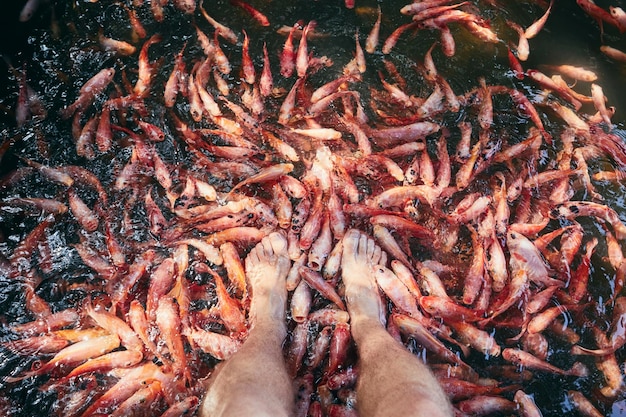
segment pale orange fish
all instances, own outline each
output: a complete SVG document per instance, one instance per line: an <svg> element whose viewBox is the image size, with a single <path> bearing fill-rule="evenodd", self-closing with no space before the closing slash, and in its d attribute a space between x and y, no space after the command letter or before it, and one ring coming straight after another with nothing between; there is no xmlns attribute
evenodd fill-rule
<svg viewBox="0 0 626 417"><path fill-rule="evenodd" d="M141 351L131 350L124 350L122 351L115 351L90 359L81 365L73 369L64 379L67 380L76 376L91 372L99 372L103 373L109 370L119 368L127 368L138 364L143 359L143 355Z"/></svg>
<svg viewBox="0 0 626 417"><path fill-rule="evenodd" d="M91 404L81 415L81 417L86 417L105 410L111 410L121 403L152 380L155 380L160 372L159 367L155 364L151 362L147 362L129 370L106 392Z"/></svg>
<svg viewBox="0 0 626 417"><path fill-rule="evenodd" d="M213 47L213 52L214 60L216 64L219 71L223 74L228 74L231 72L232 68L229 61L227 57L219 45L218 34L219 33L215 32L214 37L214 41L211 43Z"/></svg>
<svg viewBox="0 0 626 417"><path fill-rule="evenodd" d="M226 26L218 22L207 13L203 6L203 0L201 0L199 6L200 11L207 21L213 26L220 36L234 44L237 43L238 39L236 33Z"/></svg>
<svg viewBox="0 0 626 417"><path fill-rule="evenodd" d="M339 239L331 251L326 260L322 269L322 274L325 280L331 281L336 279L341 266L341 262L343 251L343 242L342 238L337 238Z"/></svg>
<svg viewBox="0 0 626 417"><path fill-rule="evenodd" d="M122 345L128 350L132 350L142 352L144 347L143 343L137 335L125 321L104 310L97 310L92 306L90 302L86 302L84 308L84 309L87 314L96 324L104 329L111 334L115 335L119 338Z"/></svg>
<svg viewBox="0 0 626 417"><path fill-rule="evenodd" d="M158 358L163 365L164 369L170 369L171 365L171 361L163 356L160 352L155 343L151 338L149 334L151 327L147 320L143 306L136 300L132 300L130 304L128 315L128 321L149 352Z"/></svg>
<svg viewBox="0 0 626 417"><path fill-rule="evenodd" d="M307 72L309 65L309 58L307 44L307 35L310 28L315 26L316 24L313 20L305 26L298 48L296 55L296 60L295 64L298 77L301 78L305 76Z"/></svg>
<svg viewBox="0 0 626 417"><path fill-rule="evenodd" d="M330 343L331 337L333 330L331 326L325 326L319 333L316 339L310 352L308 360L308 364L309 368L314 369L321 365L327 354ZM338 379L337 374L346 373L342 370L329 377L329 381L334 377L336 381ZM341 382L333 386L341 386Z"/></svg>
<svg viewBox="0 0 626 417"><path fill-rule="evenodd" d="M68 367L79 364L89 359L91 359L112 351L120 346L120 341L118 337L114 335L107 335L86 340L75 343L61 350L50 360L35 370L27 372L23 376L14 378L7 378L6 382L17 382L23 379L52 372L58 367Z"/></svg>
<svg viewBox="0 0 626 417"><path fill-rule="evenodd" d="M288 78L292 75L295 68L295 55L293 47L293 35L296 29L300 26L299 23L297 23L289 30L287 38L284 44L282 52L280 56L280 72L283 77Z"/></svg>
<svg viewBox="0 0 626 417"><path fill-rule="evenodd" d="M400 36L406 31L410 29L417 28L417 23L413 22L402 25L395 30L385 41L382 48L382 54L389 54L393 48L394 48L398 41Z"/></svg>
<svg viewBox="0 0 626 417"><path fill-rule="evenodd" d="M272 72L271 74L270 62L266 44L265 41L263 47L264 62L262 71L259 83L259 90L262 97L268 97L272 93L273 85Z"/></svg>
<svg viewBox="0 0 626 417"><path fill-rule="evenodd" d="M612 17L614 18L621 33L624 33L626 30L626 13L621 7L617 7L609 6L609 11Z"/></svg>
<svg viewBox="0 0 626 417"><path fill-rule="evenodd" d="M162 41L162 37L156 33L149 39L143 45L139 55L138 74L138 79L133 89L133 93L138 97L144 97L148 94L153 74L155 70L154 66L149 62L148 51L151 45Z"/></svg>
<svg viewBox="0 0 626 417"><path fill-rule="evenodd" d="M340 322L347 323L350 317L347 311L341 310L334 308L322 308L311 312L308 319L310 323L316 323L321 326L333 325Z"/></svg>
<svg viewBox="0 0 626 417"><path fill-rule="evenodd" d="M594 72L584 68L571 65L556 65L552 66L550 65L544 66L551 70L559 73L575 80L583 81L588 82L592 82L596 81L598 77Z"/></svg>
<svg viewBox="0 0 626 417"><path fill-rule="evenodd" d="M402 313L407 314L418 319L422 314L417 305L417 300L409 290L392 271L382 266L378 266L374 268L374 275L377 285L398 309Z"/></svg>
<svg viewBox="0 0 626 417"><path fill-rule="evenodd" d="M489 356L500 356L501 348L493 337L487 332L465 322L448 322L447 324L453 329L457 338L461 341L470 345L479 352Z"/></svg>
<svg viewBox="0 0 626 417"><path fill-rule="evenodd" d="M530 354L519 349L507 348L502 351L502 357L506 360L515 364L531 369L562 375L568 375L582 377L587 376L589 371L582 363L577 362L568 370L564 370L553 365L545 361L541 360Z"/></svg>
<svg viewBox="0 0 626 417"><path fill-rule="evenodd" d="M378 45L382 14L380 6L379 5L377 19L368 36L366 40L365 46L365 50L370 54L374 53Z"/></svg>
<svg viewBox="0 0 626 417"><path fill-rule="evenodd" d="M622 239L626 238L626 227L614 210L605 205L593 202L581 201L570 201L555 208L549 215L553 218L559 218L574 219L578 217L595 217L604 221L610 224L614 232L617 239Z"/></svg>
<svg viewBox="0 0 626 417"><path fill-rule="evenodd" d="M340 240L344 235L347 228L347 222L345 214L343 211L342 202L341 198L337 194L333 192L328 198L327 205L329 215L330 227L333 237Z"/></svg>
<svg viewBox="0 0 626 417"><path fill-rule="evenodd" d="M402 333L413 338L421 344L424 348L442 358L447 362L455 364L466 369L470 367L461 360L460 357L455 354L438 339L417 319L406 315L394 313L391 317L391 320L395 322Z"/></svg>
<svg viewBox="0 0 626 417"><path fill-rule="evenodd" d="M436 27L440 32L440 42L442 51L446 57L451 57L455 55L456 44L453 36L450 29L447 25L444 24Z"/></svg>
<svg viewBox="0 0 626 417"><path fill-rule="evenodd" d="M177 376L184 379L187 383L191 384L192 379L190 370L187 363L187 358L184 347L181 331L181 321L177 306L176 306L172 297L164 296L159 299L158 306L155 313L155 321L161 335L164 340L173 363L172 367Z"/></svg>
<svg viewBox="0 0 626 417"><path fill-rule="evenodd" d="M483 287L487 285L484 278L484 269L486 261L484 244L483 240L479 237L477 232L470 228L470 232L472 243L473 255L471 263L464 277L464 283L462 301L464 304L469 305L473 304L480 292Z"/></svg>
<svg viewBox="0 0 626 417"><path fill-rule="evenodd" d="M99 223L99 218L94 211L90 209L79 196L73 188L69 188L68 191L68 203L72 213L79 223L87 232L93 232L98 229Z"/></svg>
<svg viewBox="0 0 626 417"><path fill-rule="evenodd" d="M312 293L311 289L305 280L301 280L291 295L290 310L292 319L297 323L301 323L307 320L310 311L312 306Z"/></svg>
<svg viewBox="0 0 626 417"><path fill-rule="evenodd" d="M355 37L356 43L355 58L358 70L360 73L364 73L366 70L366 61L363 49L362 48L359 39L358 32L358 28L356 31Z"/></svg>
<svg viewBox="0 0 626 417"><path fill-rule="evenodd" d="M136 47L128 42L107 37L104 36L102 29L101 28L98 34L98 39L100 46L103 50L108 52L112 52L119 55L126 56L130 56L136 52Z"/></svg>
<svg viewBox="0 0 626 417"><path fill-rule="evenodd" d="M601 87L594 83L591 86L591 92L594 105L602 117L604 121L609 127L612 126L611 118L607 109L605 102L606 98Z"/></svg>
<svg viewBox="0 0 626 417"><path fill-rule="evenodd" d="M76 111L81 112L93 102L98 95L104 91L111 82L115 74L115 68L106 68L103 69L87 81L79 90L79 97L71 104L60 112L62 118L67 119L72 116Z"/></svg>
<svg viewBox="0 0 626 417"><path fill-rule="evenodd" d="M534 355L538 358L545 361L548 357L550 348L549 343L547 339L543 333L526 333L521 338L523 350L524 350Z"/></svg>
<svg viewBox="0 0 626 417"><path fill-rule="evenodd" d="M296 93L297 91L303 83L303 78L298 78L283 101L279 110L278 123L285 125L289 123L293 115L293 111L295 107L296 99Z"/></svg>
<svg viewBox="0 0 626 417"><path fill-rule="evenodd" d="M544 15L530 25L524 32L524 36L528 39L534 38L543 28L551 11L554 1L555 0L551 0L549 6Z"/></svg>
<svg viewBox="0 0 626 417"><path fill-rule="evenodd" d="M138 390L128 398L118 405L113 412L108 415L111 417L122 417L134 414L138 410L142 410L147 407L153 407L153 404L160 399L159 398L162 393L162 388L161 383L157 380L148 382L146 386Z"/></svg>
<svg viewBox="0 0 626 417"><path fill-rule="evenodd" d="M195 396L187 396L187 397L174 403L170 405L168 409L161 414L161 417L175 417L187 415L192 415L198 406L200 402L199 398Z"/></svg>
<svg viewBox="0 0 626 417"><path fill-rule="evenodd" d="M319 234L309 249L307 266L316 271L321 271L332 248L333 236L331 232L330 219L328 214L323 216L323 217Z"/></svg>
<svg viewBox="0 0 626 417"><path fill-rule="evenodd" d="M580 110L581 105L580 101L573 97L571 93L566 89L554 82L551 78L540 72L536 70L531 69L531 70L526 71L526 75L535 81L543 87L554 91L562 97L573 105L576 111Z"/></svg>
<svg viewBox="0 0 626 417"><path fill-rule="evenodd" d="M563 282L549 277L550 271L543 258L538 250L531 241L524 236L518 233L510 231L507 234L507 246L511 255L509 263L512 271L515 275L516 271L523 270L528 274L528 278L533 282L539 285L548 286L556 285L557 286L564 286Z"/></svg>
<svg viewBox="0 0 626 417"><path fill-rule="evenodd" d="M132 9L125 5L123 6L127 13L130 23L133 30L132 32L132 36L134 43L140 39L144 39L147 35L147 33L143 25L138 17L136 12L134 8Z"/></svg>
<svg viewBox="0 0 626 417"><path fill-rule="evenodd" d="M111 109L108 105L104 105L98 123L95 136L95 141L97 148L100 152L108 152L111 147L113 138L112 136L111 123Z"/></svg>
<svg viewBox="0 0 626 417"><path fill-rule="evenodd" d="M294 217L292 217L292 230L297 230L300 232L299 243L299 248L302 250L306 250L310 248L319 233L321 227L324 211L322 195L321 191L318 190L315 197L315 200L310 208L304 207L296 206L298 210L294 210ZM301 201L310 201L304 199Z"/></svg>
<svg viewBox="0 0 626 417"><path fill-rule="evenodd" d="M517 404L503 397L497 396L486 396L477 395L472 398L462 401L457 404L459 410L468 415L486 415L500 413L504 414L514 412L517 408Z"/></svg>
<svg viewBox="0 0 626 417"><path fill-rule="evenodd" d="M240 182L233 187L226 196L224 200L229 200L234 192L240 188L247 185L264 182L269 182L278 180L280 177L289 173L294 169L294 165L290 163L284 163L282 164L276 164L264 169L263 169L256 174Z"/></svg>
<svg viewBox="0 0 626 417"><path fill-rule="evenodd" d="M156 311L160 299L171 290L175 279L174 272L175 264L173 258L166 258L152 271L146 301L146 311L148 320L153 321L156 316Z"/></svg>
<svg viewBox="0 0 626 417"><path fill-rule="evenodd" d="M243 29L244 39L242 49L242 61L241 65L243 74L245 82L251 85L254 84L256 77L255 72L254 65L250 57L249 50L249 39L246 31Z"/></svg>
<svg viewBox="0 0 626 417"><path fill-rule="evenodd" d="M53 333L40 336L33 336L11 341L3 342L1 345L23 356L57 353L70 344L70 341L59 335Z"/></svg>
<svg viewBox="0 0 626 417"><path fill-rule="evenodd" d="M215 281L215 287L218 300L217 310L224 324L228 330L234 334L242 334L247 332L245 315L243 312L239 301L230 295L221 277L215 272L210 269L209 270Z"/></svg>
<svg viewBox="0 0 626 417"><path fill-rule="evenodd" d="M445 298L434 296L424 296L418 301L423 310L434 316L442 318L445 320L475 322L481 318L475 310L461 306L457 304L449 298Z"/></svg>
<svg viewBox="0 0 626 417"><path fill-rule="evenodd" d="M322 294L326 298L336 304L341 310L345 310L345 305L343 301L336 291L334 287L332 286L326 281L323 278L318 272L304 266L302 266L299 271L303 279L313 288Z"/></svg>
<svg viewBox="0 0 626 417"><path fill-rule="evenodd" d="M589 399L587 399L580 391L568 390L568 397L576 409L583 415L587 417L602 417L604 414L599 411L592 403Z"/></svg>

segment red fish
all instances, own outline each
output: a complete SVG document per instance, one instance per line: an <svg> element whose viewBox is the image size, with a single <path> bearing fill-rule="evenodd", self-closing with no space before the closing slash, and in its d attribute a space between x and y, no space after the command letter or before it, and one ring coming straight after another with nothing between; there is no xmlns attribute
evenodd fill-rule
<svg viewBox="0 0 626 417"><path fill-rule="evenodd" d="M241 0L231 0L231 4L241 8L251 15L257 22L263 26L270 26L270 23L267 17L262 13L247 3Z"/></svg>

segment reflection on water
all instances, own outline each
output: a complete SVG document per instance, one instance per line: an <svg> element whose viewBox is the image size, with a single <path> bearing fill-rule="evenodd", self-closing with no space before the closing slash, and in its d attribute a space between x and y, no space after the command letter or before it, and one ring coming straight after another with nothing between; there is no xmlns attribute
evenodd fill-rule
<svg viewBox="0 0 626 417"><path fill-rule="evenodd" d="M53 6L43 5L31 25L41 27L32 33L29 41L33 56L12 56L16 66L26 60L29 81L53 114L76 97L76 90L101 68L115 66L131 79L136 78L134 62L101 51L97 44L98 31L104 27L104 35L126 39L130 36L123 9L117 3L102 1L95 3L77 1L55 2ZM266 42L274 68L285 38L275 31L283 25L291 26L297 20L316 20L318 36L308 40L315 56L327 55L335 65L312 76L309 81L316 86L335 78L353 57L355 27L363 40L376 19L376 8L380 6L383 14L381 40L410 19L397 13L405 1L366 2L358 0L355 10L346 9L340 1L274 1L254 2L273 21L270 29L256 25L243 11L232 7L228 1L204 2L212 16L238 33L244 28L250 36L250 49L257 68L262 66L262 47ZM625 138L626 100L621 93L624 87L624 66L601 55L598 47L604 43L626 51L623 36L608 27L602 37L596 24L577 7L574 1L558 1L544 30L531 43L530 59L524 64L524 68L541 68L548 64L569 64L583 66L596 72L609 104L617 108L613 121L619 128L614 132ZM5 138L17 137L20 143L3 156L0 173L5 174L22 165L18 156L47 155L49 165L85 164L90 171L107 180L105 187L113 186L112 173L130 159L129 151L87 162L75 154L69 123L50 118L28 131L14 127L11 115L4 115L3 134ZM439 72L459 95L476 87L479 77L484 77L489 85L503 85L520 89L531 95L541 95L539 89L528 81L518 81L509 69L505 44L483 44L464 30L454 32L457 48L455 55L447 59L437 47L432 54ZM79 243L76 224L63 224L52 231L50 244L53 278L44 283L41 290L57 311L77 302L87 294L72 289L72 284L92 280L94 274L69 247ZM439 37L435 31L421 30L404 34L389 56L383 56L380 52L368 57L369 68L362 83L355 87L365 100L371 98L370 86L379 86L379 72L387 73L386 63L392 61L407 83L406 92L421 98L430 90L417 70L426 52ZM188 54L200 56L193 25L187 18L172 14L161 24L153 21L148 8L143 7L139 16L149 33L162 33L165 40L151 48L151 58L157 60L160 70L156 82L163 85L174 65L173 57L187 41ZM525 389L534 395L545 416L577 415L566 395L567 389L578 389L599 402L597 388L602 385L602 376L596 371L591 377L577 380L550 375L538 377ZM501 9L479 3L484 16L490 18L493 29L509 42L516 43L516 34L507 25L508 18L528 27L543 9L523 1L512 5L505 1ZM4 209L1 215L2 244L0 251L6 259L27 230L31 230L38 221ZM39 393L36 380L27 381L15 388L3 387L11 398L22 400L21 415L37 415L35 410L48 409L55 398L54 393ZM597 302L597 316L604 316L602 304L611 294L612 270L601 257L607 250L602 242L594 261L590 291ZM0 306L5 322L25 321L27 316L23 297L12 283L3 278L0 282ZM25 195L53 198L63 189L32 178L3 194L4 198ZM622 219L626 221L626 195L623 184L598 182L597 187L609 206L617 209ZM501 114L499 121L502 134L519 139L526 131L525 120L514 114ZM550 362L564 368L571 367L570 343L551 339ZM3 87L2 104L9 109L17 99L17 80L12 75ZM2 372L14 376L31 365L16 357L3 359ZM166 111L158 100L151 98L149 119L156 121L166 118ZM224 44L223 48L234 68L239 68L240 46ZM607 402L599 406L611 416L623 416L622 401ZM605 233L594 221L580 221L587 234L601 236ZM470 362L476 369L504 361L471 357ZM276 87L289 91L294 81L275 77ZM179 150L159 145L166 158L177 159ZM240 85L239 74L235 71L225 78L233 89ZM595 161L590 170L608 169L609 161ZM585 346L593 346L592 335L580 328ZM207 23L197 14L194 22L208 31ZM59 27L58 38L48 30L51 21ZM554 155L546 153L542 165L548 165ZM583 358L590 369L596 369L592 359ZM508 108L507 100L502 99L495 107ZM6 340L14 336L5 330L1 336ZM94 194L87 197L91 204L98 197ZM134 241L141 241L146 236L134 236ZM620 350L618 360L625 359ZM597 323L605 329L608 323Z"/></svg>

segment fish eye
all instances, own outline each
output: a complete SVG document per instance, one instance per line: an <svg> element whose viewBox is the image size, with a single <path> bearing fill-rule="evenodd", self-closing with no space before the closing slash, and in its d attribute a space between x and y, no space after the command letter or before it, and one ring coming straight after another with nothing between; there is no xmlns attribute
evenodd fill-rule
<svg viewBox="0 0 626 417"><path fill-rule="evenodd" d="M516 239L517 237L515 233L511 233L510 236L512 239Z"/></svg>

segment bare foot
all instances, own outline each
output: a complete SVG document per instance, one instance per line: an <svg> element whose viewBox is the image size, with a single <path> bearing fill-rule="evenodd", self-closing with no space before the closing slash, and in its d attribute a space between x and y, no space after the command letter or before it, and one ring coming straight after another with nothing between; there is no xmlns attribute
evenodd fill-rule
<svg viewBox="0 0 626 417"><path fill-rule="evenodd" d="M245 260L246 275L251 286L252 298L250 309L250 318L253 323L259 319L267 319L279 321L284 321L287 295L285 280L291 265L288 255L286 238L279 233L274 232L262 239L250 252Z"/></svg>
<svg viewBox="0 0 626 417"><path fill-rule="evenodd" d="M384 312L374 273L374 266L386 264L386 255L375 242L363 233L352 228L345 235L343 241L342 272L342 277L345 287L346 302L352 323L357 319L375 319L384 324L385 320Z"/></svg>

